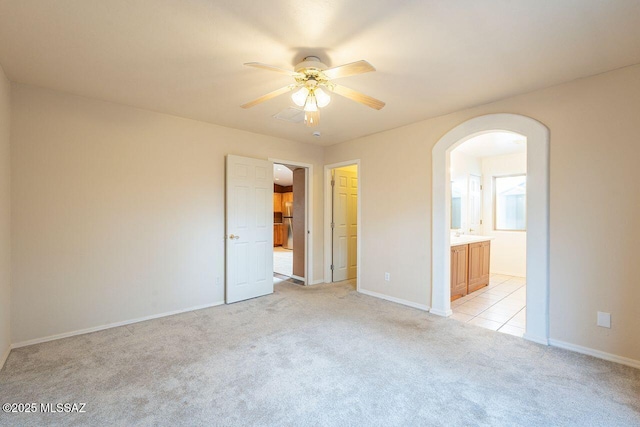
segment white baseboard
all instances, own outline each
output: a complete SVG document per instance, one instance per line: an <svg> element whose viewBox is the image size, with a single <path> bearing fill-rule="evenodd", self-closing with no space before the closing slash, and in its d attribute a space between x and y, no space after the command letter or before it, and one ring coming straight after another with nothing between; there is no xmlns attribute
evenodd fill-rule
<svg viewBox="0 0 640 427"><path fill-rule="evenodd" d="M637 360L624 357L578 345L569 343L562 341L553 339L549 339L549 344L553 346L591 356L613 362L640 369L640 360Z"/></svg>
<svg viewBox="0 0 640 427"><path fill-rule="evenodd" d="M319 279L314 281L310 284L315 285L325 283L324 280L325 279Z"/></svg>
<svg viewBox="0 0 640 427"><path fill-rule="evenodd" d="M429 309L430 313L443 317L448 317L452 315L453 313L451 309L447 310L441 310L434 308Z"/></svg>
<svg viewBox="0 0 640 427"><path fill-rule="evenodd" d="M295 275L292 274L290 277L297 280L305 282L303 281L305 281L304 277L302 277Z"/></svg>
<svg viewBox="0 0 640 427"><path fill-rule="evenodd" d="M549 339L542 337L533 336L525 332L523 336L524 339L540 344L547 346L549 345Z"/></svg>
<svg viewBox="0 0 640 427"><path fill-rule="evenodd" d="M407 306L425 311L429 311L431 307L413 302L398 298L378 293L371 291L360 289L358 292L363 294L382 299Z"/></svg>
<svg viewBox="0 0 640 427"><path fill-rule="evenodd" d="M12 344L11 348L18 348L70 337L104 330L155 319L198 310L212 307L224 304L224 301L219 301L212 304L207 304L186 309L177 310L143 317L119 322L112 323L95 327L78 330L25 341Z"/></svg>
<svg viewBox="0 0 640 427"><path fill-rule="evenodd" d="M491 274L496 274L510 276L525 278L526 274L510 272L502 271L496 271L495 269L491 269Z"/></svg>
<svg viewBox="0 0 640 427"><path fill-rule="evenodd" d="M2 369L13 347L11 346L13 345L9 345L3 355L1 356L0 361L0 370Z"/></svg>

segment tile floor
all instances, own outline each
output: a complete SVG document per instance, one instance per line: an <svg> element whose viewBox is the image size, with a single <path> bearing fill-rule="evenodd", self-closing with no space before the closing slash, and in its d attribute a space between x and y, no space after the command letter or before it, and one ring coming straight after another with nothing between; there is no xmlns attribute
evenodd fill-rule
<svg viewBox="0 0 640 427"><path fill-rule="evenodd" d="M273 278L274 285L277 285L283 283L292 283L298 285L305 286L304 281L303 281L277 273L274 273Z"/></svg>
<svg viewBox="0 0 640 427"><path fill-rule="evenodd" d="M278 247L274 247L274 273L278 273L287 276L291 276L293 267L293 250L284 249L280 246L276 246Z"/></svg>
<svg viewBox="0 0 640 427"><path fill-rule="evenodd" d="M496 274L491 274L489 285L451 303L453 314L450 318L501 332L522 337L525 331L526 305L526 278Z"/></svg>

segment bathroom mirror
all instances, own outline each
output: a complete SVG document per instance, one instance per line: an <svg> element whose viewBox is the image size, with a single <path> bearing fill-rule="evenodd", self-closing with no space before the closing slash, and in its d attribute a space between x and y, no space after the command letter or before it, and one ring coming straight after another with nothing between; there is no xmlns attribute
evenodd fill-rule
<svg viewBox="0 0 640 427"><path fill-rule="evenodd" d="M461 222L462 214L462 193L458 185L457 186L455 182L451 182L451 193L452 197L451 202L451 230L459 230L462 226Z"/></svg>

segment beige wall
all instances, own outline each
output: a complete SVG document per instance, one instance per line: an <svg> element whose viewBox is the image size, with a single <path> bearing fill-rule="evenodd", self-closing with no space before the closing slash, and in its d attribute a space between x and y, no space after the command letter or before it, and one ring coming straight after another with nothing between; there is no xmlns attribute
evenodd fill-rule
<svg viewBox="0 0 640 427"><path fill-rule="evenodd" d="M10 311L11 306L10 267L11 252L10 237L10 205L11 197L10 176L11 172L10 163L10 131L11 105L10 100L11 86L0 66L0 369L11 344Z"/></svg>
<svg viewBox="0 0 640 427"><path fill-rule="evenodd" d="M322 165L361 158L359 174L362 209L361 288L419 304L431 304L431 151L437 140L453 127L478 115L503 112L527 115L547 125L551 132L551 338L639 360L640 344L638 329L640 290L634 269L640 210L640 195L632 186L640 179L638 138L640 103L640 66L635 66L492 103L326 148L307 145L18 84L12 85L11 139L13 343L216 302L223 299L224 154L229 153L254 157L272 157L314 164L314 280L322 279ZM9 127L3 125L8 88L5 79L0 79L0 135L6 135ZM9 268L2 268L2 260L8 257L0 232L0 277L6 278L1 289L8 294ZM612 313L612 330L595 327L595 319L598 310ZM8 148L0 137L0 166ZM9 190L0 188L0 208L7 206L2 197ZM391 282L384 282L385 271L391 272Z"/></svg>
<svg viewBox="0 0 640 427"><path fill-rule="evenodd" d="M315 254L322 254L322 148L259 135L200 122L18 84L14 84L12 95L12 179L13 295L13 344L146 316L221 302L224 298L224 155L231 154L262 158L272 157L314 164L315 205ZM322 257L314 263L315 279L322 279Z"/></svg>
<svg viewBox="0 0 640 427"><path fill-rule="evenodd" d="M325 152L326 164L361 158L360 178L362 205L362 288L420 304L431 304L431 150L441 136L457 125L476 116L493 113L514 113L532 117L550 128L550 335L554 339L634 359L640 360L640 336L638 322L640 315L640 288L635 268L640 227L636 226L640 213L640 193L632 187L640 180L640 144L637 137L640 132L640 66L634 66L473 108L329 147ZM612 313L612 329L605 329L595 326L596 310ZM391 272L392 282L384 282L384 271Z"/></svg>

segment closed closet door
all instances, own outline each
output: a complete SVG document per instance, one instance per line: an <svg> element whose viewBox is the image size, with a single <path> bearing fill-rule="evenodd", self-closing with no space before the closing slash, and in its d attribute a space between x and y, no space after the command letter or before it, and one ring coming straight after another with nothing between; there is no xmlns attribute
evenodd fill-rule
<svg viewBox="0 0 640 427"><path fill-rule="evenodd" d="M357 274L357 212L358 180L356 172L335 169L334 173L333 186L333 282L356 278Z"/></svg>

